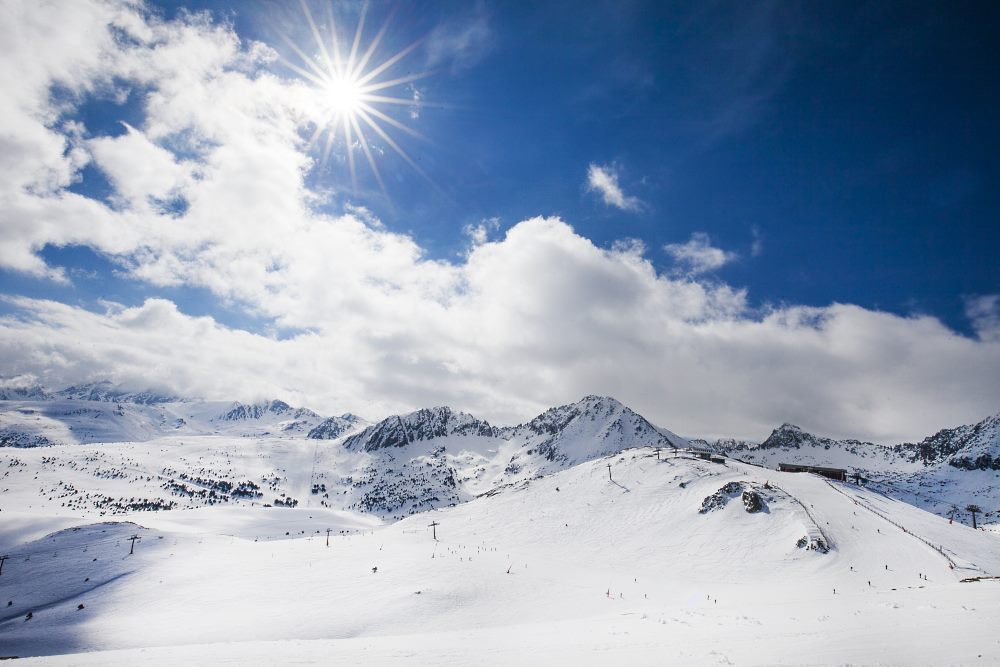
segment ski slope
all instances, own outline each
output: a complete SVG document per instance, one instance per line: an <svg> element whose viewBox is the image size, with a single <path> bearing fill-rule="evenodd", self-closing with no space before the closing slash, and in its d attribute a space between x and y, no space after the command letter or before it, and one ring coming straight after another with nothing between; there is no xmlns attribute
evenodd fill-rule
<svg viewBox="0 0 1000 667"><path fill-rule="evenodd" d="M652 448L638 448L586 462L461 503L390 522L362 513L305 504L293 508L240 504L179 511L123 514L107 525L92 515L54 512L48 507L3 514L0 548L11 554L0 577L0 605L12 602L0 616L0 655L45 656L26 664L330 663L505 664L520 660L535 664L995 664L1000 661L1000 581L960 582L963 578L1000 574L1000 535L963 526L870 491L808 475L777 472L731 461L724 465L687 457L657 459ZM706 500L731 483L759 495L762 511L747 513L741 495L726 494L705 513ZM802 538L822 535L830 550L801 548ZM131 557L125 537L141 535Z"/></svg>

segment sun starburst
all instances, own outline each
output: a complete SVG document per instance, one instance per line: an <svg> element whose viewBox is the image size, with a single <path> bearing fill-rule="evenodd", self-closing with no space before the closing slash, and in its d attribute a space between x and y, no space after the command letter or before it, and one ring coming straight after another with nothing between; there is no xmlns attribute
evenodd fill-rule
<svg viewBox="0 0 1000 667"><path fill-rule="evenodd" d="M285 41L300 60L301 64L282 58L285 65L314 86L321 113L309 142L311 148L322 144L321 167L327 164L335 143L342 141L353 188L357 188L356 150L362 152L383 194L386 190L375 156L385 144L419 174L429 181L429 177L389 133L389 127L426 141L425 137L390 114L387 109L395 107L411 108L429 105L416 94L401 98L398 89L428 76L429 71L393 76L392 71L421 44L422 40L415 41L384 60L373 65L373 58L384 37L389 24L389 17L366 46L362 48L368 5L364 4L349 47L340 41L331 5L327 5L327 22L322 31L304 0L299 0L315 45L316 52L311 56L298 44L285 36Z"/></svg>

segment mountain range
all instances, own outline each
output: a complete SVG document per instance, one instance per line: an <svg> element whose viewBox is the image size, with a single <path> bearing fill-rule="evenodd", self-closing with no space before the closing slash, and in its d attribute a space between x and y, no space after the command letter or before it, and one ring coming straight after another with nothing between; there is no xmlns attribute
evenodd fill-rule
<svg viewBox="0 0 1000 667"><path fill-rule="evenodd" d="M809 433L797 426L786 423L773 430L766 440L759 443L732 440L694 441L746 462L773 468L781 462L843 468L866 484L889 495L945 516L963 515L968 504L979 504L987 511L989 520L1000 519L1000 413L975 424L943 429L917 443L903 443L887 446L851 439L839 440Z"/></svg>
<svg viewBox="0 0 1000 667"><path fill-rule="evenodd" d="M812 434L792 424L782 424L763 441L686 439L651 422L611 397L592 396L548 410L520 425L500 426L446 406L421 409L371 423L351 413L327 417L277 399L253 403L192 400L153 391L127 391L105 380L52 392L38 385L4 390L0 397L0 446L27 447L122 442L144 442L164 438L208 436L326 440L348 464L347 506L385 514L410 513L435 505L457 503L506 485L520 484L578 464L644 446L668 449L698 446L750 463L775 469L780 462L845 468L853 477L889 495L945 516L959 516L968 504L982 504L986 521L1000 518L1000 413L975 424L941 430L919 442L887 446L850 439L839 440Z"/></svg>

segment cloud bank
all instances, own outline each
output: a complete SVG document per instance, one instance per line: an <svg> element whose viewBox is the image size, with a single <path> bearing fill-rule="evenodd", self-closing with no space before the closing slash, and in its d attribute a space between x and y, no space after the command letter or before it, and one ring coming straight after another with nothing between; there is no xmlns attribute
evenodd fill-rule
<svg viewBox="0 0 1000 667"><path fill-rule="evenodd" d="M931 317L901 317L845 304L753 310L743 289L698 278L728 256L697 235L677 250L692 269L683 277L657 271L640 241L600 248L557 217L536 217L514 224L498 239L494 221L468 227L469 251L455 262L429 259L416 238L387 230L364 208L348 207L339 216L319 212L325 199L305 185L315 159L307 148L308 127L323 111L307 86L271 72L274 52L196 14L164 22L133 3L79 1L71 4L5 3L0 10L0 41L7 50L4 59L25 66L0 69L5 94L0 100L0 266L47 280L69 280L38 253L44 246L86 245L116 264L123 276L150 284L198 286L294 335L281 338L229 328L208 317L192 317L168 299L152 298L141 304L69 304L8 294L0 321L0 375L34 377L52 386L106 377L140 389L152 383L181 394L240 399L279 397L327 412L351 410L372 418L428 405L449 404L502 423L521 420L546 407L591 393L611 394L681 434L761 436L786 419L823 433L886 440L915 437L997 412L1000 400L1000 342L994 334L995 302L970 302L970 312L982 325L978 339L962 337ZM96 136L74 114L84 100L129 95L141 100L144 119L114 136ZM628 209L640 203L622 192L613 173L593 164L597 190L609 204ZM114 191L107 201L70 191L88 165L104 174Z"/></svg>

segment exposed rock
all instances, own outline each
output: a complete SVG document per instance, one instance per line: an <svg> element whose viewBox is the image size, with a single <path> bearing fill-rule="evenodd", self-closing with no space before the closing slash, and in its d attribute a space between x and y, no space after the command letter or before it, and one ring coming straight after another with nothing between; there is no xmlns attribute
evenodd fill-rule
<svg viewBox="0 0 1000 667"><path fill-rule="evenodd" d="M404 415L389 417L348 438L344 443L346 449L362 449L369 452L392 447L403 447L414 442L455 435L493 437L497 435L497 430L486 421L477 419L467 413L454 411L447 407L428 408Z"/></svg>
<svg viewBox="0 0 1000 667"><path fill-rule="evenodd" d="M812 537L804 536L798 540L796 546L802 549L818 551L822 553L827 553L829 548L821 537Z"/></svg>
<svg viewBox="0 0 1000 667"><path fill-rule="evenodd" d="M743 484L739 482L729 482L721 487L718 491L703 500L699 513L704 514L708 512L724 508L732 498L741 494L744 488Z"/></svg>
<svg viewBox="0 0 1000 667"><path fill-rule="evenodd" d="M749 489L742 492L742 499L746 512L751 513L755 513L761 511L764 507L762 498L754 489Z"/></svg>

